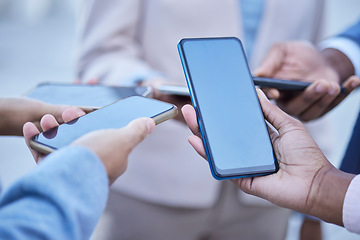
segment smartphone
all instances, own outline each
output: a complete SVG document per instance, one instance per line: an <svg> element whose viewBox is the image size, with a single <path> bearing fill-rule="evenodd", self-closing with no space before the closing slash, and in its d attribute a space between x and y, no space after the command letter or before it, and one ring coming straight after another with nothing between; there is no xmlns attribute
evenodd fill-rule
<svg viewBox="0 0 360 240"><path fill-rule="evenodd" d="M258 77L253 77L254 84L260 87L276 88L277 89L283 91L302 91L304 90L312 83L308 82L299 81L291 80L287 80L270 78ZM342 94L346 93L346 89L344 87L340 86L340 94Z"/></svg>
<svg viewBox="0 0 360 240"><path fill-rule="evenodd" d="M258 98L252 77L249 70L241 41L233 37L226 37L222 38L205 38L183 39L179 42L178 48L193 105L196 111L199 126L212 174L217 179L226 179L259 176L274 173L278 170L278 165Z"/></svg>
<svg viewBox="0 0 360 240"><path fill-rule="evenodd" d="M257 77L252 77L255 85L259 87L275 88L279 90L286 91L301 91L303 90L311 84L310 82L306 82L287 80L269 78ZM184 96L190 96L190 94L187 86L175 85L170 85L162 84L157 87L157 90L162 93L166 94Z"/></svg>
<svg viewBox="0 0 360 240"><path fill-rule="evenodd" d="M157 85L157 90L162 93L164 94L175 95L181 96L185 96L189 97L190 95L189 91L187 86L177 85L172 85L162 84L158 86Z"/></svg>
<svg viewBox="0 0 360 240"><path fill-rule="evenodd" d="M27 97L45 102L51 104L59 104L75 106L90 110L97 109L127 97L134 96L141 96L145 97L149 95L151 91L151 87L127 87L109 86L101 85L71 84L49 83L42 83L35 88L31 92L27 94Z"/></svg>
<svg viewBox="0 0 360 240"><path fill-rule="evenodd" d="M275 88L279 90L288 91L302 91L304 90L312 83L308 82L299 81L287 80L270 78L258 77L252 77L255 85L262 87Z"/></svg>
<svg viewBox="0 0 360 240"><path fill-rule="evenodd" d="M310 82L306 82L290 80L276 79L272 78L256 77L252 77L253 80L255 85L259 87L275 88L282 91L302 91L306 88L311 84ZM162 84L157 87L157 90L162 93L167 94L185 96L190 96L190 94L187 86L175 85L170 85ZM344 93L346 91L342 86L341 89L341 93Z"/></svg>
<svg viewBox="0 0 360 240"><path fill-rule="evenodd" d="M47 154L55 150L69 145L78 138L88 133L96 130L105 129L121 128L126 126L130 122L135 119L142 117L148 117L153 118L156 124L158 124L171 118L177 114L177 107L171 104L156 100L137 96L126 98L83 116L34 136L30 141L30 146L37 151Z"/></svg>

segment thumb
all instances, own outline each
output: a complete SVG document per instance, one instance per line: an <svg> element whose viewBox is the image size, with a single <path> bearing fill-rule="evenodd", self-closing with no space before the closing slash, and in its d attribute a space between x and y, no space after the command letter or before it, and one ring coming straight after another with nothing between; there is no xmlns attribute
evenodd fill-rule
<svg viewBox="0 0 360 240"><path fill-rule="evenodd" d="M130 149L132 149L138 144L145 139L148 135L152 133L155 127L155 123L153 119L149 118L139 118L132 121L125 127L119 130L122 133L118 135L123 139L126 139L127 144Z"/></svg>
<svg viewBox="0 0 360 240"><path fill-rule="evenodd" d="M273 77L278 72L282 65L285 57L284 50L284 44L280 43L278 43L273 46L269 51L262 62L260 66L255 70L254 75L258 77Z"/></svg>
<svg viewBox="0 0 360 240"><path fill-rule="evenodd" d="M297 127L297 125L301 123L300 122L290 116L283 111L278 107L269 101L263 92L259 89L257 89L257 92L262 109L265 118L278 132L280 136L287 132L288 131L293 129Z"/></svg>

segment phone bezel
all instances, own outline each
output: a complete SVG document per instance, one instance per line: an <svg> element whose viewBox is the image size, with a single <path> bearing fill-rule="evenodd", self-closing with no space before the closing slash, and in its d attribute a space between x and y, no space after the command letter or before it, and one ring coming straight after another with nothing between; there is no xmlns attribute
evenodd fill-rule
<svg viewBox="0 0 360 240"><path fill-rule="evenodd" d="M243 47L241 42L238 38L234 37L212 37L210 38L185 38L180 40L178 44L178 50L185 75L186 80L190 95L192 103L195 109L197 117L197 120L205 149L205 150L212 174L215 179L221 180L239 178L260 176L272 174L278 171L279 167L274 151L272 144L271 145L272 149L272 153L274 161L274 164L263 166L274 166L274 170L264 171L266 170L261 170L261 172L255 172L247 173L245 172L237 174L223 174L218 172L208 143L209 142L208 137L205 130L202 118L201 113L198 106L198 101L194 90L187 60L185 55L184 44L189 41L197 41L227 39L237 40L244 53ZM256 94L255 86L254 81L250 81L254 88L254 94ZM249 67L247 67L250 77L252 77ZM264 124L266 124L265 118L262 112ZM261 106L257 97L258 104L261 110ZM244 55L246 62L246 56Z"/></svg>

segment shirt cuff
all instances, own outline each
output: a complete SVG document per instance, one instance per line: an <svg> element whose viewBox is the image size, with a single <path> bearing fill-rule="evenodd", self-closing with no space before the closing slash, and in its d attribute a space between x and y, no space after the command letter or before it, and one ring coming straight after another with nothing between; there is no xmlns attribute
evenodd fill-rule
<svg viewBox="0 0 360 240"><path fill-rule="evenodd" d="M357 175L351 182L346 193L343 206L343 220L344 226L348 231L360 234L360 175Z"/></svg>
<svg viewBox="0 0 360 240"><path fill-rule="evenodd" d="M328 48L331 48L336 49L340 51L347 56L352 63L354 67L355 71L355 74L360 77L360 47L357 43L350 39L343 37L335 37L326 40L320 43L319 42L318 48L321 50Z"/></svg>

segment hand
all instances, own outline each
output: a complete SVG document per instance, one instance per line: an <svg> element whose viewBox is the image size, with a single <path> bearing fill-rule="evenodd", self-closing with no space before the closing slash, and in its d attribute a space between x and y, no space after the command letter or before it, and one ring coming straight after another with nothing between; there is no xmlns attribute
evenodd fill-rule
<svg viewBox="0 0 360 240"><path fill-rule="evenodd" d="M269 52L261 65L257 70L255 74L258 76L294 80L313 82L305 91L298 93L280 92L274 89L268 90L267 95L272 98L277 99L277 105L290 114L299 118L300 120L307 121L320 117L329 111L342 101L349 93L360 85L360 80L356 77L352 77L343 82L343 86L346 90L346 94L340 94L340 85L341 81L340 76L342 76L324 55L317 51L317 49L309 43L301 42L287 42L274 45Z"/></svg>
<svg viewBox="0 0 360 240"><path fill-rule="evenodd" d="M186 104L190 104L192 102L191 101L190 97L184 96L165 94L162 93L157 90L159 85L164 84L172 84L159 78L152 78L154 79L149 79L141 83L141 86L150 86L152 89L152 98L162 101L170 103L176 105L177 108L180 109ZM183 123L185 123L185 121L182 115L181 114L177 114L177 116L173 119L175 119Z"/></svg>
<svg viewBox="0 0 360 240"><path fill-rule="evenodd" d="M23 125L27 122L33 122L36 126L40 128L40 118L46 114L52 114L56 118L58 122L62 123L63 121L61 116L63 111L67 108L67 106L57 105L52 105L48 104L35 100L23 97L16 98L6 98L0 99L0 135L15 135L22 136L22 129Z"/></svg>
<svg viewBox="0 0 360 240"><path fill-rule="evenodd" d="M345 193L353 175L344 173L336 169L326 158L300 122L290 117L267 99L263 92L259 90L258 94L265 118L278 131L276 132L269 128L269 132L273 146L275 154L279 164L279 172L268 176L236 179L234 181L244 192L255 195L268 200L279 206L289 208L309 215L313 215L327 221L342 225L342 206ZM182 110L185 119L189 127L194 134L189 138L189 142L201 156L206 157L204 147L200 138L195 111L190 105L185 105Z"/></svg>
<svg viewBox="0 0 360 240"><path fill-rule="evenodd" d="M143 140L144 140L146 136L152 132L155 126L155 122L149 118L140 118L129 123L126 127L119 129L108 129L100 130L89 133L74 141L71 145L80 145L89 149L97 155L103 163L108 175L110 185L126 170L127 164L128 156L134 147ZM31 137L40 133L33 123L28 122L24 126L24 135L26 143L32 153L35 160L37 162L44 158L44 155L32 149L29 145L29 141ZM51 128L59 125L55 118L50 115L45 115L41 121L41 125L44 130L45 131ZM69 108L64 111L62 116L65 122L67 122L77 117L79 117L75 108Z"/></svg>
<svg viewBox="0 0 360 240"><path fill-rule="evenodd" d="M73 145L81 145L91 150L100 158L104 165L108 175L110 185L127 169L128 156L135 146L136 146L154 131L155 123L151 118L139 118L129 123L126 127L119 129L107 129L95 131L85 135L73 142Z"/></svg>
<svg viewBox="0 0 360 240"><path fill-rule="evenodd" d="M55 118L53 115L49 114L44 115L41 119L40 122L41 129L44 131L48 130L59 125L59 123L68 122L78 117L82 116L86 113L85 112L78 108L74 107L69 107L65 108L65 106L63 111L58 113L62 116ZM28 122L24 124L23 129L23 133L26 144L31 152L32 155L34 159L37 163L46 156L46 155L35 150L30 147L29 143L31 138L36 135L40 133L39 129L37 127L34 123L30 122Z"/></svg>
<svg viewBox="0 0 360 240"><path fill-rule="evenodd" d="M98 78L90 78L92 79L88 79L84 84L83 81L79 79L74 80L73 84L79 85L83 84L92 85L96 85L100 83L98 82L100 82Z"/></svg>

